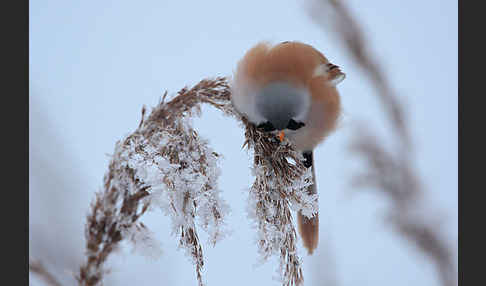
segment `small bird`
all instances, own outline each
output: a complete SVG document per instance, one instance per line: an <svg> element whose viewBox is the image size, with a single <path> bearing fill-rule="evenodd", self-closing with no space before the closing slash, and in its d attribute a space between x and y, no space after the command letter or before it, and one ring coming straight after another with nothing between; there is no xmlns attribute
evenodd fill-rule
<svg viewBox="0 0 486 286"><path fill-rule="evenodd" d="M296 149L303 154L305 167L312 168L313 184L308 189L308 194L317 194L313 155L313 151L335 128L341 114L340 97L335 86L346 77L339 67L329 62L325 56L310 45L294 41L287 41L275 45L265 42L259 43L249 50L238 63L231 85L231 101L236 110L249 121L265 132L271 132L282 142L286 136L294 144ZM310 255L316 249L318 241L318 213L310 219L298 212L298 229L304 245Z"/></svg>

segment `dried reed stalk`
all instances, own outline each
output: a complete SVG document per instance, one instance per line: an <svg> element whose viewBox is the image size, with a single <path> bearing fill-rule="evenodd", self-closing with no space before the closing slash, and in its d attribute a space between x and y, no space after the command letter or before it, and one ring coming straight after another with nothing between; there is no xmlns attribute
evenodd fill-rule
<svg viewBox="0 0 486 286"><path fill-rule="evenodd" d="M203 80L191 89L183 88L174 99L167 103L163 100L154 108L149 116L145 117L145 107L142 111L142 119L138 128L131 134L116 144L115 151L104 179L104 189L97 194L86 223L87 261L81 266L78 278L79 285L96 285L100 283L105 272L103 265L107 258L116 248L121 240L128 237L135 238L140 230L146 230L145 226L138 223L139 218L148 210L158 206L172 219L173 231L178 237L179 244L194 262L199 285L203 285L201 272L204 266L202 249L195 226L195 219L199 218L199 224L209 235L212 244L216 243L223 235L224 219L227 209L224 201L220 199L217 187L217 179L219 172L216 163L218 156L197 133L190 125L189 117L200 112L198 103L205 102L229 112L229 89L224 77L213 80Z"/></svg>
<svg viewBox="0 0 486 286"><path fill-rule="evenodd" d="M31 259L29 261L29 271L36 274L41 278L42 278L47 285L52 286L61 286L61 285L57 280L44 266L40 261Z"/></svg>
<svg viewBox="0 0 486 286"><path fill-rule="evenodd" d="M333 29L349 53L362 69L373 85L387 119L390 123L396 145L391 150L387 150L370 129L363 128L363 124L356 128L354 138L351 145L351 149L364 159L368 166L367 173L356 176L354 183L358 186L370 186L389 197L393 205L388 214L388 218L395 230L413 244L435 264L442 285L447 286L457 285L457 277L453 261L453 255L447 245L447 239L440 233L438 218L431 207L425 201L424 197L425 191L419 181L418 171L414 167L410 132L404 109L381 68L371 52L361 28L348 9L342 1L334 0L319 1L319 7L314 7L312 17L320 24L323 29ZM324 23L324 14L332 20Z"/></svg>
<svg viewBox="0 0 486 286"><path fill-rule="evenodd" d="M134 132L116 144L115 151L104 179L104 189L97 194L86 223L87 260L81 267L77 278L80 285L96 285L101 283L105 273L104 264L107 258L116 248L121 240L128 238L137 244L140 230L144 230L143 237L148 235L145 227L138 220L147 211L157 206L172 218L173 231L178 237L180 247L184 248L194 264L199 285L203 285L202 270L204 265L203 254L195 225L195 219L199 220L199 226L208 232L212 245L224 236L224 219L229 207L219 196L217 181L220 172L217 163L219 155L210 148L191 126L189 120L191 116L200 114L200 103L208 103L226 114L242 121L246 128L246 144L255 154L255 182L250 190L250 208L257 224L261 253L264 259L271 255L280 255L280 272L283 285L299 285L303 280L300 260L296 252L296 235L290 213L290 207L312 216L315 211L317 200L304 192L311 178L302 162L301 155L294 151L288 142L279 145L274 139L260 131L235 112L230 102L230 87L225 77L212 80L203 80L191 89L183 88L170 102L165 102L166 95L147 117L143 108L141 124Z"/></svg>
<svg viewBox="0 0 486 286"><path fill-rule="evenodd" d="M297 254L297 236L292 221L290 208L296 211L301 210L304 215L311 217L317 212L317 194L309 195L306 190L312 183L311 169L307 169L303 164L303 157L301 153L295 151L292 145L287 141L283 145L273 136L260 131L252 124L243 119L246 129L245 135L246 140L244 145L253 150L254 154L254 173L256 179L250 190L249 214L257 222L259 252L264 260L273 255L280 255L279 276L283 285L298 285L303 284L302 263Z"/></svg>

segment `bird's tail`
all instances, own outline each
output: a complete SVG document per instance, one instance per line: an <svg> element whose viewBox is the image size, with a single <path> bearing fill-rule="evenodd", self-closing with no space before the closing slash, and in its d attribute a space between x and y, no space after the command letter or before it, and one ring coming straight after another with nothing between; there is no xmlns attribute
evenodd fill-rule
<svg viewBox="0 0 486 286"><path fill-rule="evenodd" d="M299 210L298 217L298 227L299 233L303 242L304 247L308 250L310 256L318 245L319 221L318 212L311 218L305 217ZM316 182L315 175L315 170L313 162L313 152L305 152L304 157L306 161L304 163L308 168L312 168L312 174L313 184L308 187L308 194L317 194Z"/></svg>
<svg viewBox="0 0 486 286"><path fill-rule="evenodd" d="M318 242L319 218L316 212L315 216L309 219L300 212L298 214L298 226L299 232L303 242L304 247L308 250L309 255L311 255L317 246Z"/></svg>

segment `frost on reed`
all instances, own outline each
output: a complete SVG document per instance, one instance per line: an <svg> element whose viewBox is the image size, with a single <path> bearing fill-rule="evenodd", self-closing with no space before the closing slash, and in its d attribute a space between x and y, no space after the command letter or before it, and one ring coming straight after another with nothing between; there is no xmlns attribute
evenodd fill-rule
<svg viewBox="0 0 486 286"><path fill-rule="evenodd" d="M425 199L426 191L421 185L418 172L414 167L411 136L404 108L372 53L363 33L359 25L343 2L338 0L325 0L318 2L311 10L313 18L325 29L334 29L335 33L353 59L362 69L373 85L387 119L391 127L394 143L393 148L386 148L370 129L361 125L356 128L354 138L351 145L351 150L363 158L367 166L366 171L354 178L355 186L367 186L379 191L390 199L393 205L386 217L396 231L414 245L435 264L441 284L445 286L452 286L457 285L457 277L452 254L447 244L447 240L439 228L441 219L438 214Z"/></svg>
<svg viewBox="0 0 486 286"><path fill-rule="evenodd" d="M260 131L243 119L246 129L245 135L246 139L245 145L254 152L254 165L253 172L256 178L250 189L250 193L248 209L249 215L256 223L257 233L257 240L260 254L264 262L269 256L276 255L280 257L280 263L278 271L278 276L283 285L299 285L303 282L302 263L297 254L297 238L291 215L290 208L296 211L302 210L302 213L310 218L317 212L317 194L309 195L306 188L312 183L312 175L311 170L304 167L302 154L295 151L288 141L282 144L272 135Z"/></svg>
<svg viewBox="0 0 486 286"><path fill-rule="evenodd" d="M199 102L204 102L212 104L222 109L227 108L229 92L227 84L223 77L215 80L203 80L191 89L182 89L174 99L167 103L163 101L153 109L150 115L145 116L145 108L142 112L142 119L138 128L131 134L116 144L115 150L105 177L103 190L97 194L87 221L85 232L87 244L87 261L81 266L78 280L80 285L95 285L101 282L105 270L103 264L121 240L127 238L136 243L147 242L151 253L161 252L154 243L146 226L140 223L139 219L146 211L159 208L171 218L172 232L176 235L180 246L193 261L199 285L203 285L201 273L204 265L202 249L196 229L196 219L199 227L208 232L210 243L214 244L224 236L224 218L228 209L226 204L220 197L217 181L220 171L217 165L219 155L210 148L205 140L201 139L190 123L190 117L200 112Z"/></svg>
<svg viewBox="0 0 486 286"><path fill-rule="evenodd" d="M85 228L87 261L81 266L77 279L80 285L96 285L101 283L106 270L104 264L108 257L117 247L119 242L124 239L134 242L137 247L153 256L160 253L158 245L151 237L151 231L138 220L147 211L158 208L171 218L172 232L177 238L180 246L193 261L199 285L203 285L202 272L204 264L202 247L199 241L196 224L209 234L209 243L213 245L225 235L226 224L224 220L229 208L220 197L217 181L220 171L217 165L219 155L213 151L191 126L190 117L200 114L200 103L208 103L226 114L242 121L246 128L246 144L254 153L255 174L256 180L250 190L250 215L257 223L259 249L264 260L272 255L280 255L280 272L283 285L298 285L303 281L301 263L296 251L297 239L290 212L291 205L295 210L301 209L310 216L316 211L317 199L306 194L305 189L310 181L310 174L303 165L301 155L293 151L289 143L279 144L274 138L258 130L235 112L230 102L230 89L225 77L212 80L203 80L190 89L184 87L171 101L165 102L166 95L148 116L143 108L140 125L134 132L117 143L105 177L103 187L92 204Z"/></svg>

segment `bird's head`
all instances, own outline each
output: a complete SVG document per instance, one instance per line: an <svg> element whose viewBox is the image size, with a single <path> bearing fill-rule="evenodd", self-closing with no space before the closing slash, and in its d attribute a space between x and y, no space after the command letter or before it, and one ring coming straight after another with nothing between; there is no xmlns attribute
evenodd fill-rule
<svg viewBox="0 0 486 286"><path fill-rule="evenodd" d="M275 81L263 86L255 97L256 113L262 117L255 123L259 129L268 132L273 132L278 133L279 139L282 141L286 133L292 132L300 129L305 126L305 122L307 117L307 113L309 109L310 99L309 93L306 89L296 87L289 83L284 81Z"/></svg>

